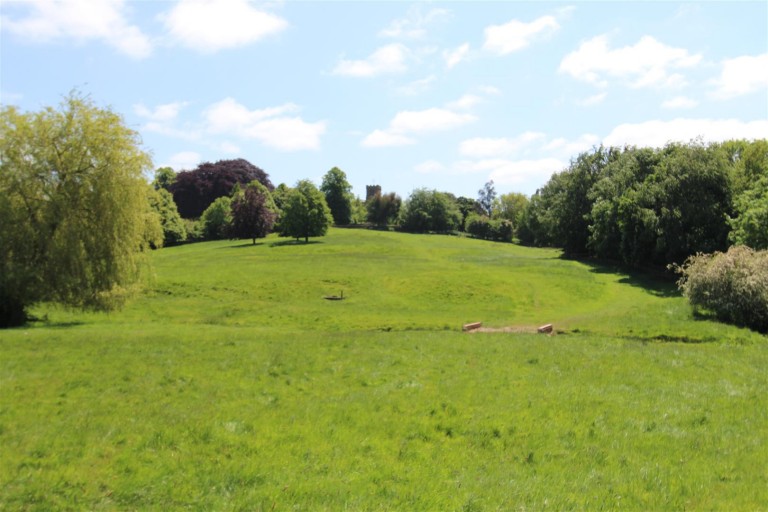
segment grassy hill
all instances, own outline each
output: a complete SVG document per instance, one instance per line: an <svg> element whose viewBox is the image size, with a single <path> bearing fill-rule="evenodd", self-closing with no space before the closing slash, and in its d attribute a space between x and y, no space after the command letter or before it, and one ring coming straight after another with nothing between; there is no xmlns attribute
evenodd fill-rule
<svg viewBox="0 0 768 512"><path fill-rule="evenodd" d="M308 246L270 237L258 245L229 241L166 248L153 254L154 273L145 293L118 314L82 314L45 306L34 313L47 319L29 327L0 332L0 509L390 510L631 509L762 509L768 501L768 397L768 343L763 335L695 318L671 285L604 267L560 259L559 252L458 238L338 229ZM522 330L554 322L558 335L460 332L463 322ZM344 301L322 300L344 292Z"/></svg>

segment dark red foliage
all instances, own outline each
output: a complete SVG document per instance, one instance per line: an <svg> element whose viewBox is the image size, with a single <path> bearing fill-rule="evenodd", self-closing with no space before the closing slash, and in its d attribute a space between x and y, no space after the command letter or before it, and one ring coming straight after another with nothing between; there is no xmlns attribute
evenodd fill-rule
<svg viewBox="0 0 768 512"><path fill-rule="evenodd" d="M182 171L177 174L175 182L169 187L180 215L184 218L199 218L207 207L220 197L230 195L235 184L239 183L244 186L252 181L257 180L271 191L275 189L265 172L244 159L220 160L215 163L204 162L195 169L190 171Z"/></svg>

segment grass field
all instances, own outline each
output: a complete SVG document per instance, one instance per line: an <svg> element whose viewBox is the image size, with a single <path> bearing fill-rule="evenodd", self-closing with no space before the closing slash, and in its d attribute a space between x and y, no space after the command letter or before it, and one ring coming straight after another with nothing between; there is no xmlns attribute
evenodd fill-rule
<svg viewBox="0 0 768 512"><path fill-rule="evenodd" d="M153 274L145 293L116 314L83 314L43 306L34 313L45 320L25 328L0 331L0 510L596 510L768 510L768 339L752 332L696 318L672 285L610 268L560 259L558 252L451 237L337 229L315 243L296 245L271 236L260 244L226 241L167 248L153 254ZM463 322L522 329L553 322L558 335L460 332ZM322 300L343 291L344 301Z"/></svg>

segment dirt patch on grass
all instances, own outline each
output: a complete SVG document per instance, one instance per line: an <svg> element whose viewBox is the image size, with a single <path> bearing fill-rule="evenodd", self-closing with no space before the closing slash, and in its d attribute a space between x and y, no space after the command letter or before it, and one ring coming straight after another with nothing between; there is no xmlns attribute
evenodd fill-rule
<svg viewBox="0 0 768 512"><path fill-rule="evenodd" d="M515 325L517 326L493 327L481 327L467 331L469 334L476 333L507 333L530 334L536 334L538 331L538 326L533 326Z"/></svg>

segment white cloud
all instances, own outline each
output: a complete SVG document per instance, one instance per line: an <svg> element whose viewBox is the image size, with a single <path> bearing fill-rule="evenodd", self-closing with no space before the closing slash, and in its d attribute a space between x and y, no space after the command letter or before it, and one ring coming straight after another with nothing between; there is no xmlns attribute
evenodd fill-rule
<svg viewBox="0 0 768 512"><path fill-rule="evenodd" d="M153 109L148 108L144 104L140 103L134 105L134 112L141 117L149 119L153 121L162 122L172 121L177 117L180 110L187 105L187 102L171 102L173 103L162 104L157 106Z"/></svg>
<svg viewBox="0 0 768 512"><path fill-rule="evenodd" d="M487 173L489 179L493 180L496 185L515 185L521 188L544 182L554 173L563 170L566 165L563 161L553 158L514 160L498 158L494 159L486 159L475 161L466 160L455 163L452 169L453 174ZM534 191L528 189L529 193Z"/></svg>
<svg viewBox="0 0 768 512"><path fill-rule="evenodd" d="M607 96L607 92L603 92L588 97L583 99L577 102L580 106L592 106L603 102Z"/></svg>
<svg viewBox="0 0 768 512"><path fill-rule="evenodd" d="M318 149L320 145L320 136L325 133L326 123L322 121L311 123L305 121L299 117L288 115L299 111L299 106L290 103L276 107L272 107L263 109L251 110L231 98L227 98L210 106L204 113L207 128L212 133L230 134L247 139L255 139L265 145L279 150L288 151L311 149Z"/></svg>
<svg viewBox="0 0 768 512"><path fill-rule="evenodd" d="M484 94L489 95L487 96L494 95L501 95L501 90L493 86L481 86L476 89Z"/></svg>
<svg viewBox="0 0 768 512"><path fill-rule="evenodd" d="M201 161L202 157L199 153L191 151L184 151L172 155L169 160L167 165L178 171L194 169Z"/></svg>
<svg viewBox="0 0 768 512"><path fill-rule="evenodd" d="M437 173L442 172L446 170L445 166L441 163L434 160L429 160L416 165L414 168L415 171L421 174L426 174Z"/></svg>
<svg viewBox="0 0 768 512"><path fill-rule="evenodd" d="M604 140L605 145L615 146L632 145L647 147L662 147L669 142L686 142L701 137L706 142L714 142L732 139L747 139L768 138L768 120L762 120L747 122L734 119L717 120L707 119L689 119L679 118L669 121L654 120L641 123L618 125Z"/></svg>
<svg viewBox="0 0 768 512"><path fill-rule="evenodd" d="M241 152L240 147L230 142L226 141L219 144L218 149L225 153L233 154L237 154Z"/></svg>
<svg viewBox="0 0 768 512"><path fill-rule="evenodd" d="M591 149L591 148L600 144L600 137L593 134L584 134L573 140L569 140L565 138L555 138L545 145L543 149L561 155L565 157L569 157Z"/></svg>
<svg viewBox="0 0 768 512"><path fill-rule="evenodd" d="M149 39L137 26L129 24L124 15L125 0L71 0L65 1L29 0L18 5L29 6L32 12L25 17L16 19L2 16L3 29L35 42L44 42L69 38L82 42L93 40L103 41L132 58L140 59L148 57L152 51L152 45Z"/></svg>
<svg viewBox="0 0 768 512"><path fill-rule="evenodd" d="M445 60L446 66L449 70L455 66L465 59L469 51L470 46L468 42L454 49L443 51L443 59Z"/></svg>
<svg viewBox="0 0 768 512"><path fill-rule="evenodd" d="M684 77L678 73L671 73L672 70L695 67L701 60L701 54L691 54L686 49L667 46L650 36L644 36L634 45L613 49L609 48L607 35L601 35L581 43L578 49L564 57L559 67L560 72L568 74L577 79L602 87L608 86L608 78L618 78L631 87L682 87L686 85Z"/></svg>
<svg viewBox="0 0 768 512"><path fill-rule="evenodd" d="M375 130L366 137L361 144L364 147L372 148L385 147L395 147L413 144L417 141L404 135L382 130Z"/></svg>
<svg viewBox="0 0 768 512"><path fill-rule="evenodd" d="M444 20L450 18L450 11L439 8L434 8L425 13L422 12L421 7L417 5L409 9L405 18L394 20L384 29L380 31L379 35L383 37L406 39L418 39L423 38L426 34L426 27L432 23Z"/></svg>
<svg viewBox="0 0 768 512"><path fill-rule="evenodd" d="M485 38L484 49L500 55L504 55L521 50L530 45L533 41L550 35L561 28L554 16L543 16L529 23L514 20L502 25L493 25L485 28Z"/></svg>
<svg viewBox="0 0 768 512"><path fill-rule="evenodd" d="M398 43L394 43L379 48L365 59L361 60L348 60L342 59L336 66L333 71L334 74L356 77L371 77L383 74L396 73L404 72L407 68L406 63L410 53L408 49L403 45Z"/></svg>
<svg viewBox="0 0 768 512"><path fill-rule="evenodd" d="M430 76L420 79L415 80L403 86L397 88L397 93L404 95L411 96L420 94L428 90L432 84L436 79L436 75L430 75Z"/></svg>
<svg viewBox="0 0 768 512"><path fill-rule="evenodd" d="M447 106L452 109L465 110L469 109L485 101L485 99L479 96L472 94L465 94L457 100L449 103Z"/></svg>
<svg viewBox="0 0 768 512"><path fill-rule="evenodd" d="M685 96L677 96L668 100L667 100L662 103L662 107L668 109L687 109L696 107L698 105L698 101Z"/></svg>
<svg viewBox="0 0 768 512"><path fill-rule="evenodd" d="M499 156L513 154L534 143L542 140L546 136L542 133L536 132L526 132L514 138L474 138L465 140L460 143L459 149L459 153L464 156L473 157L482 157Z"/></svg>
<svg viewBox="0 0 768 512"><path fill-rule="evenodd" d="M395 133L419 133L450 130L464 125L473 122L477 119L474 115L468 114L460 114L447 109L437 108L431 108L426 110L416 111L402 111L397 113L390 123L390 129Z"/></svg>
<svg viewBox="0 0 768 512"><path fill-rule="evenodd" d="M714 96L718 98L725 99L750 93L761 90L765 93L765 89L768 88L768 53L755 56L743 56L723 61L721 75L715 82L717 89Z"/></svg>
<svg viewBox="0 0 768 512"><path fill-rule="evenodd" d="M174 40L185 46L203 53L211 53L224 49L247 45L284 30L288 25L285 20L275 15L256 9L249 0L180 0L171 10L160 16L166 28Z"/></svg>

